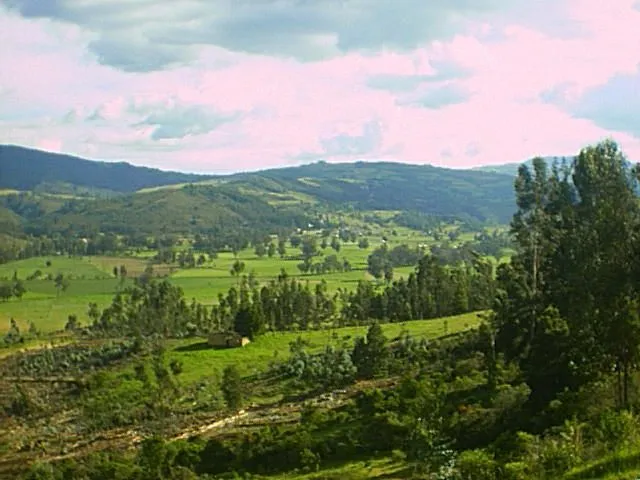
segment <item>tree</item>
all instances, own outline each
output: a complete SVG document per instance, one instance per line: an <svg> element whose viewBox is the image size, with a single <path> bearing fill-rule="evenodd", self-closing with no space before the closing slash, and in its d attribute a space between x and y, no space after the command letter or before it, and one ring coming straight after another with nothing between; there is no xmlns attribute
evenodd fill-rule
<svg viewBox="0 0 640 480"><path fill-rule="evenodd" d="M314 256L318 254L317 240L315 236L311 235L306 235L302 241L301 247L303 259L309 259Z"/></svg>
<svg viewBox="0 0 640 480"><path fill-rule="evenodd" d="M341 245L340 241L335 237L333 237L331 243L331 248L337 252L337 253L340 251Z"/></svg>
<svg viewBox="0 0 640 480"><path fill-rule="evenodd" d="M239 335L253 339L258 332L260 327L258 322L259 320L254 313L254 311L248 306L244 306L239 309L235 315L234 320L234 329Z"/></svg>
<svg viewBox="0 0 640 480"><path fill-rule="evenodd" d="M262 242L260 242L255 245L255 254L260 258L264 257L267 252L267 250L265 246Z"/></svg>
<svg viewBox="0 0 640 480"><path fill-rule="evenodd" d="M311 268L312 265L310 260L309 259L305 259L304 261L297 264L297 268L299 269L301 273L305 274L309 272Z"/></svg>
<svg viewBox="0 0 640 480"><path fill-rule="evenodd" d="M239 260L236 260L232 265L231 269L230 270L230 274L238 278L244 272L245 268L245 263Z"/></svg>
<svg viewBox="0 0 640 480"><path fill-rule="evenodd" d="M68 316L68 318L67 322L64 327L65 331L70 331L72 332L77 330L80 326L77 316L72 314Z"/></svg>
<svg viewBox="0 0 640 480"><path fill-rule="evenodd" d="M62 273L58 273L55 278L54 280L54 284L57 291L57 296L61 292L65 292L68 288L70 284L70 283L67 277L65 277Z"/></svg>
<svg viewBox="0 0 640 480"><path fill-rule="evenodd" d="M142 285L146 284L150 282L153 276L154 271L152 265L147 265L145 268L144 272L138 277L138 283Z"/></svg>
<svg viewBox="0 0 640 480"><path fill-rule="evenodd" d="M368 256L367 261L367 270L374 278L379 279L383 278L385 273L385 267L390 266L389 252L387 247L384 245L377 249Z"/></svg>
<svg viewBox="0 0 640 480"><path fill-rule="evenodd" d="M118 278L119 270L117 266L114 266L113 269L113 274L116 278L117 276Z"/></svg>
<svg viewBox="0 0 640 480"><path fill-rule="evenodd" d="M15 279L13 284L12 291L13 296L21 300L23 296L26 292L26 288L23 281L19 279Z"/></svg>
<svg viewBox="0 0 640 480"><path fill-rule="evenodd" d="M276 247L273 243L269 243L267 249L267 254L269 258L271 258L275 255L276 251Z"/></svg>
<svg viewBox="0 0 640 480"><path fill-rule="evenodd" d="M279 238L278 243L277 251L281 258L283 258L286 254L286 240L283 238Z"/></svg>
<svg viewBox="0 0 640 480"><path fill-rule="evenodd" d="M375 322L369 328L367 332L366 339L360 338L356 339L352 354L353 363L356 367L359 378L368 379L373 378L383 372L387 365L389 354L387 346L387 340L379 323Z"/></svg>
<svg viewBox="0 0 640 480"><path fill-rule="evenodd" d="M87 314L90 319L91 319L93 324L96 325L101 315L101 313L96 303L92 302L89 305L89 306Z"/></svg>
<svg viewBox="0 0 640 480"><path fill-rule="evenodd" d="M121 278L126 278L127 276L127 269L125 265L121 265L119 274Z"/></svg>
<svg viewBox="0 0 640 480"><path fill-rule="evenodd" d="M4 283L0 284L0 297L3 301L7 301L12 297L13 293L13 289L11 285L7 283Z"/></svg>
<svg viewBox="0 0 640 480"><path fill-rule="evenodd" d="M550 174L543 159L534 159L532 172L525 166L521 166L515 186L518 209L511 225L518 250L511 263L498 269L500 292L496 300L494 322L497 349L505 354L506 360L518 361L532 391L529 402L541 409L560 392L566 389L575 389L612 371L617 373L616 397L621 408L629 405L629 385L633 370L640 359L640 306L637 301L640 291L637 280L640 276L639 246L636 239L640 231L640 207L637 200L639 186L637 169L632 169L614 142L609 140L584 148L570 164L554 164Z"/></svg>
<svg viewBox="0 0 640 480"><path fill-rule="evenodd" d="M298 235L292 235L289 240L292 248L297 248L301 245L302 241L302 238Z"/></svg>
<svg viewBox="0 0 640 480"><path fill-rule="evenodd" d="M393 268L390 264L386 264L383 269L384 273L384 278L388 285L393 279Z"/></svg>
<svg viewBox="0 0 640 480"><path fill-rule="evenodd" d="M365 249L369 248L369 242L367 237L363 237L359 240L358 245L358 247L361 249Z"/></svg>
<svg viewBox="0 0 640 480"><path fill-rule="evenodd" d="M242 380L238 369L236 365L229 365L224 369L223 374L221 388L227 407L232 410L236 410L242 407L243 401Z"/></svg>
<svg viewBox="0 0 640 480"><path fill-rule="evenodd" d="M22 337L17 323L13 317L11 317L10 322L10 327L4 338L5 343L9 344L13 344L18 343L22 341Z"/></svg>
<svg viewBox="0 0 640 480"><path fill-rule="evenodd" d="M343 271L348 272L352 270L352 266L348 259L344 257L343 262L343 266L342 264Z"/></svg>

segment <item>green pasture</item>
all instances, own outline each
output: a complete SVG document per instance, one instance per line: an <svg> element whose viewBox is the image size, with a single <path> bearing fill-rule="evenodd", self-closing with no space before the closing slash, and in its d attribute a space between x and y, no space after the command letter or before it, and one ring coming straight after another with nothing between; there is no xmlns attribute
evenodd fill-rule
<svg viewBox="0 0 640 480"><path fill-rule="evenodd" d="M368 326L356 327L328 328L324 330L314 330L291 332L277 332L261 335L253 342L242 348L228 349L212 349L206 343L206 339L173 341L171 345L170 356L183 362L183 372L180 377L182 381L189 383L213 375L217 375L228 365L238 365L245 375L257 374L265 370L271 362L286 359L289 354L289 345L299 337L308 342L310 350L319 351L327 344L339 345L345 342L350 346L358 336L365 336ZM385 334L390 341L405 331L417 338L436 338L445 334L445 325L447 333L453 333L476 327L480 320L479 313L470 313L441 319L419 320L381 325Z"/></svg>
<svg viewBox="0 0 640 480"><path fill-rule="evenodd" d="M306 473L301 473L289 472L285 474L272 476L256 476L257 479L288 480L344 480L393 479L410 478L412 473L405 462L384 457L371 459L352 461L325 467L316 472Z"/></svg>
<svg viewBox="0 0 640 480"><path fill-rule="evenodd" d="M47 257L38 257L6 263L7 264L0 264L0 278L11 279L16 271L19 279L24 279L34 273L35 271L40 270L44 276L50 275L54 278L59 272L66 276L93 278L101 278L107 276L105 272L90 262L88 258L79 258L75 257L71 258L64 256L51 256ZM47 261L51 261L51 266L47 267Z"/></svg>
<svg viewBox="0 0 640 480"><path fill-rule="evenodd" d="M0 332L8 330L10 318L14 318L23 329L32 321L41 332L54 331L64 327L69 315L74 314L83 324L88 321L87 312L89 302L96 302L101 309L109 305L117 289L129 284L144 271L154 251L145 251L138 255L115 257L105 256L83 257L49 256L17 261L0 265L0 278L10 279L15 273L24 280L39 269L44 277L39 280L24 281L28 292L21 300L13 299L7 302L0 302ZM374 280L366 271L367 256L382 243L382 235L387 236L389 248L405 243L412 246L433 243L432 239L417 231L402 227L390 227L368 237L370 248L360 249L356 243L349 242L341 243L340 251L336 252L330 247L319 249L320 255L314 258L314 262L321 262L325 256L336 254L339 260L348 259L353 271L328 273L321 275L301 274L297 266L302 261L297 257L300 251L287 244L286 258L264 256L258 258L252 248L239 251L237 257L229 252L221 252L216 259L207 259L205 264L196 268L182 269L177 265L153 265L155 275L167 276L172 283L181 287L189 301L193 298L207 306L215 303L220 293L226 293L230 287L237 284L238 280L229 273L235 260L241 260L245 265L244 274L254 273L259 283L265 283L277 277L283 269L289 275L314 285L324 280L330 292L336 292L340 289L353 290L360 280ZM58 293L52 280L59 272L70 278L68 290ZM113 276L113 267L126 266L128 278L123 282ZM402 267L394 270L394 278L398 279L412 272L415 267ZM47 267L47 261L51 261L51 266ZM322 241L318 238L319 247Z"/></svg>

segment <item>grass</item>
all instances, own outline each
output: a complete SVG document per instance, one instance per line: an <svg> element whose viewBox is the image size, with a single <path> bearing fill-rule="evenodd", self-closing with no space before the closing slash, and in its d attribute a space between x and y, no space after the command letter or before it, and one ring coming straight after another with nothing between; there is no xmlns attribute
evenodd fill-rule
<svg viewBox="0 0 640 480"><path fill-rule="evenodd" d="M198 186L205 185L214 185L223 183L227 180L221 179L211 179L197 182L179 183L175 184L165 185L154 187L149 187L137 190L137 193L149 193L161 190L175 190L183 188L190 185L194 185Z"/></svg>
<svg viewBox="0 0 640 480"><path fill-rule="evenodd" d="M562 477L565 480L635 480L640 478L640 450L622 450L606 456L594 462L591 462L574 469Z"/></svg>
<svg viewBox="0 0 640 480"><path fill-rule="evenodd" d="M63 329L70 314L76 315L81 323L86 324L87 320L88 303L95 302L101 308L108 306L113 298L113 294L99 294L76 296L69 295L65 293L57 297L39 297L35 294L30 293L22 300L14 300L4 303L0 303L0 334L8 330L11 317L16 320L20 329L26 331L30 321L34 323L37 329L44 333Z"/></svg>
<svg viewBox="0 0 640 480"><path fill-rule="evenodd" d="M63 328L70 314L78 315L79 321L86 324L88 304L95 301L101 309L108 305L120 284L118 279L113 276L113 268L125 264L129 278L137 277L144 271L155 251L145 251L127 256L66 257L62 256L39 257L7 263L0 266L0 278L10 279L16 271L19 278L25 279L39 269L46 276L55 277L59 272L71 277L69 289L58 296L52 280L38 280L24 282L28 292L23 299L0 303L0 334L8 329L10 318L17 319L20 328L26 328L31 320L41 332L50 332ZM368 255L382 243L382 235L387 236L389 248L406 243L414 247L420 244L433 244L433 239L420 232L403 227L382 228L376 225L367 225L374 233L368 237L370 247L361 250L356 243L341 243L340 251L336 252L330 247L320 251L320 255L314 258L314 262L321 262L324 256L336 254L339 260L347 258L352 266L352 271L313 275L301 274L297 266L302 261L297 257L299 250L287 245L287 255L283 260L279 256L258 258L252 249L246 249L238 253L237 259L245 263L245 275L253 271L259 283L265 283L277 277L283 268L288 275L314 285L324 280L330 292L334 293L340 288L352 291L360 280L373 280L366 270ZM230 253L220 253L218 258L207 261L201 268L181 269L176 265L153 265L154 273L161 276L169 275L169 280L182 288L188 300L194 298L207 306L215 303L220 293L225 293L238 281L228 273L236 258ZM401 267L394 270L394 279L404 277L413 271L414 267ZM337 215L355 224L363 222L353 217ZM379 215L391 215L395 212L372 212ZM51 261L51 267L46 266L47 261Z"/></svg>
<svg viewBox="0 0 640 480"><path fill-rule="evenodd" d="M107 276L104 271L92 264L87 257L75 257L71 258L64 256L51 256L49 257L36 257L7 263L0 265L0 278L10 279L16 271L19 278L24 279L33 274L36 270L40 270L45 276L50 274L55 277L59 272L66 276L93 278L97 277L102 278ZM51 266L47 266L47 261L51 261Z"/></svg>
<svg viewBox="0 0 640 480"><path fill-rule="evenodd" d="M107 274L112 275L114 267L120 268L120 266L124 265L127 271L127 276L136 277L143 273L148 264L148 261L141 258L131 257L94 256L88 258L89 262Z"/></svg>
<svg viewBox="0 0 640 480"><path fill-rule="evenodd" d="M285 479L290 480L361 480L374 478L395 479L399 479L410 478L411 472L407 471L407 467L406 463L388 458L377 458L379 459L361 460L337 465L324 468L317 472L299 474L290 472L282 475L255 478L267 478L275 480Z"/></svg>
<svg viewBox="0 0 640 480"><path fill-rule="evenodd" d="M172 341L170 356L183 362L184 369L181 375L181 380L190 383L208 376L217 376L228 365L239 365L245 375L257 374L265 370L275 360L281 361L289 356L289 344L299 337L308 342L312 351L319 351L327 344L339 344L343 342L352 345L356 337L366 335L367 326L361 327L348 327L320 330L268 333L258 337L255 341L242 348L230 349L213 349L208 347L205 339ZM471 313L441 319L419 320L400 323L383 324L382 328L388 339L396 338L405 330L415 337L422 338L436 338L445 334L445 323L447 327L447 333L453 333L476 327L480 323L479 313Z"/></svg>

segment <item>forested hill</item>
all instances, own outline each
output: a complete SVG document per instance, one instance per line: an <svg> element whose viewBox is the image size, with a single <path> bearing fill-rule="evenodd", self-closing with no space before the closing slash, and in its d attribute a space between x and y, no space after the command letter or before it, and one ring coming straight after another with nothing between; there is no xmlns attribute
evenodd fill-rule
<svg viewBox="0 0 640 480"><path fill-rule="evenodd" d="M134 166L124 162L110 162L92 161L68 155L54 153L12 145L0 145L0 189L33 190L44 184L53 185L68 184L78 187L119 192L132 192L144 188L202 180L203 176L173 172L167 172L151 168Z"/></svg>
<svg viewBox="0 0 640 480"><path fill-rule="evenodd" d="M304 225L316 213L340 209L409 211L432 216L482 221L506 222L513 213L513 177L489 172L450 169L431 166L383 162L332 163L320 162L301 166L213 177L166 172L124 164L97 162L16 147L2 146L0 152L0 190L5 189L5 195L0 196L0 203L15 215L3 214L5 226L14 228L18 217L26 230L32 232L71 231L155 232L172 230L177 233L210 232L242 226L250 228L258 223L264 228ZM7 194L7 188L31 193Z"/></svg>
<svg viewBox="0 0 640 480"><path fill-rule="evenodd" d="M413 165L389 162L332 163L318 162L310 165L263 171L252 174L241 174L230 178L230 185L247 185L257 189L283 193L296 192L309 196L327 204L350 205L357 209L413 210L432 215L445 216L469 217L481 220L507 220L513 214L513 178L493 173L450 169L425 165Z"/></svg>

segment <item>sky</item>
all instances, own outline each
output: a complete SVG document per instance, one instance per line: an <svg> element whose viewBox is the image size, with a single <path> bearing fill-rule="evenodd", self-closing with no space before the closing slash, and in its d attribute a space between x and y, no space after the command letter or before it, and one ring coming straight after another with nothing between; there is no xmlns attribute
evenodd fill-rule
<svg viewBox="0 0 640 480"><path fill-rule="evenodd" d="M9 143L104 160L125 160L135 164L190 172L219 173L295 165L317 161L387 160L458 168L523 161L537 155L574 155L585 146L612 137L633 162L640 159L640 0L45 0L0 0L0 143Z"/></svg>

